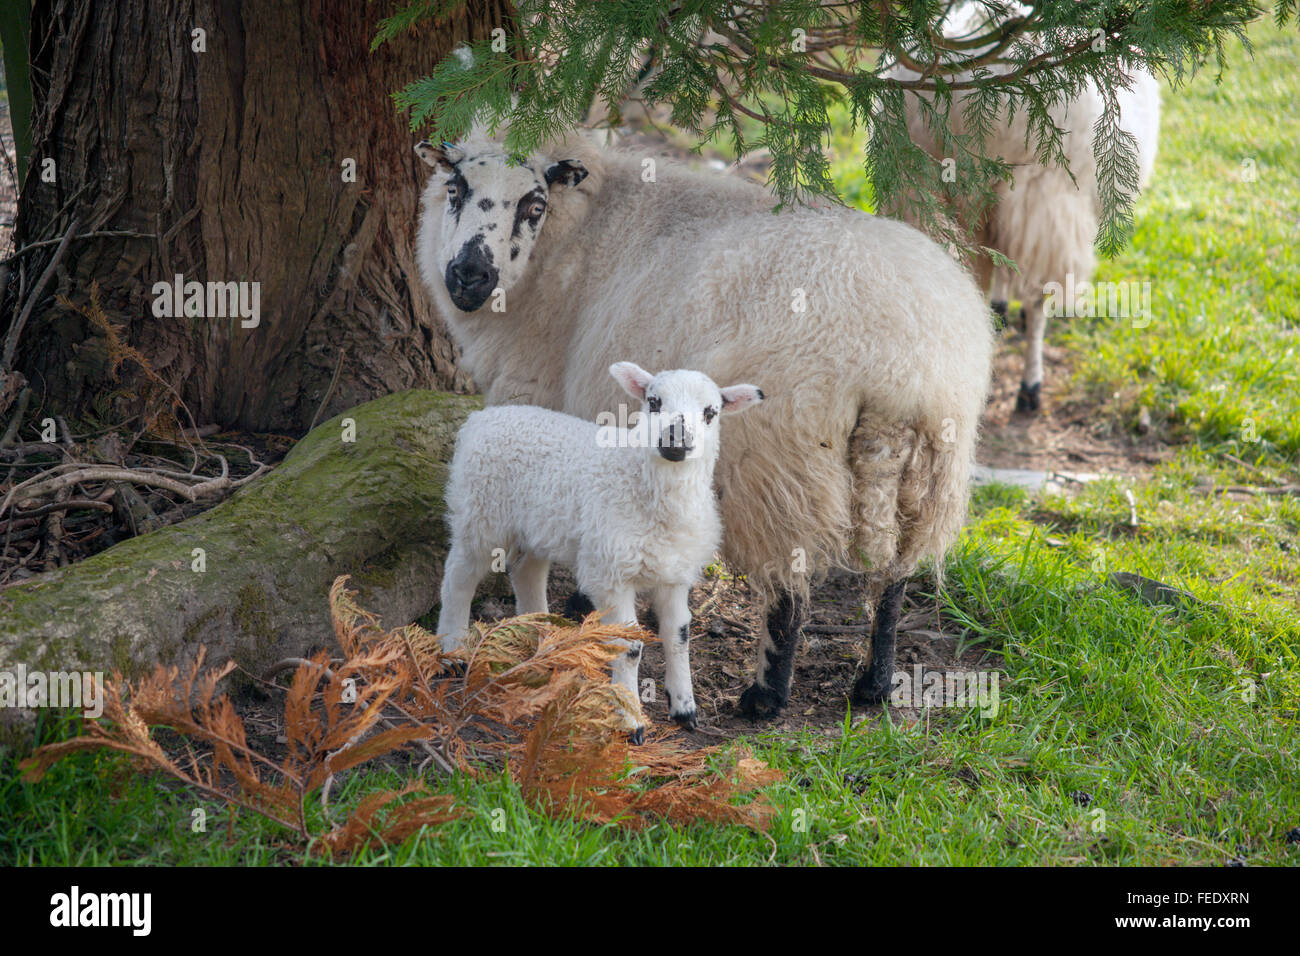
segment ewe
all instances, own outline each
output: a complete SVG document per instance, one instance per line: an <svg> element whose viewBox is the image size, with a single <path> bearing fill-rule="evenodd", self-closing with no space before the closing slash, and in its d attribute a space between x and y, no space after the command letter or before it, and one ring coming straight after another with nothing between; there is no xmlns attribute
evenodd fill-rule
<svg viewBox="0 0 1300 956"><path fill-rule="evenodd" d="M981 288L992 295L993 308L1005 316L1010 295L1022 300L1026 355L1016 406L1018 412L1039 412L1043 377L1043 346L1048 313L1073 315L1073 303L1060 301L1059 290L1049 302L1048 289L1074 289L1091 280L1095 265L1094 244L1101 216L1096 163L1093 151L1093 129L1103 111L1103 94L1090 82L1075 100L1049 108L1052 122L1063 131L1061 147L1070 169L1044 165L1037 160L1034 141L1027 138L1027 112L1018 109L1009 123L1000 121L983 143L987 155L999 157L1014 167L1014 183L997 183L995 204L978 223L956 211L956 217L977 242L1014 260L1020 273L994 266L986 256L972 264ZM1160 96L1158 83L1150 73L1136 68L1129 73L1130 88L1116 90L1121 128L1135 139L1139 189L1147 186L1154 164L1159 130ZM945 156L927 123L916 93L906 98L909 133L913 141L940 162ZM943 29L948 36L960 39L978 31L986 12L978 3L959 6ZM967 92L954 95L948 118L955 133L967 134L965 114ZM888 75L911 80L918 75L904 66L894 66ZM901 219L916 224L905 201L897 211ZM1007 67L994 65L989 69L1004 73Z"/></svg>
<svg viewBox="0 0 1300 956"><path fill-rule="evenodd" d="M619 362L608 370L625 391L648 408L632 428L602 427L565 414L531 406L500 406L472 414L460 431L449 472L446 495L452 543L443 578L438 629L446 649L458 648L467 630L473 592L492 564L494 552L506 555L518 613L546 612L549 563L555 560L573 568L579 587L605 612L605 622L635 624L636 592L651 591L665 656L670 716L689 730L697 724L689 664L689 591L722 541L712 477L719 452L720 417L761 402L764 394L753 385L718 386L702 373L685 370L665 371L653 376L633 363ZM612 678L636 696L641 645L638 640L615 662ZM642 727L633 736L640 743Z"/></svg>
<svg viewBox="0 0 1300 956"><path fill-rule="evenodd" d="M896 624L905 578L924 557L940 562L964 522L977 426L988 388L992 343L989 308L969 276L939 246L910 226L843 208L793 209L774 216L772 197L761 187L720 175L695 172L664 159L605 149L580 136L513 160L498 141L473 133L463 144L415 147L435 172L424 192L418 240L419 267L469 371L491 404L531 403L592 420L617 408L618 392L603 370L623 356L649 368L697 367L717 382L751 377L762 384L769 400L731 425L715 473L724 527L722 557L743 573L764 607L755 680L739 703L749 717L775 715L786 702L811 577L832 565L870 572L866 590L874 613L871 666L853 688L854 701L877 702L891 689Z"/></svg>

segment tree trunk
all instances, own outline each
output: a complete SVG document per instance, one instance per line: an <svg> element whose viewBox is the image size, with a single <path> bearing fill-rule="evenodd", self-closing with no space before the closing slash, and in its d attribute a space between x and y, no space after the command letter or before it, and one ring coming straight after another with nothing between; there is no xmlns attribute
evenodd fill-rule
<svg viewBox="0 0 1300 956"><path fill-rule="evenodd" d="M509 0L475 0L443 22L369 51L378 21L401 5L388 0L36 0L31 21L31 63L35 89L34 151L19 203L15 246L61 237L75 217L78 229L20 340L17 365L49 412L92 413L108 425L142 413L138 368L130 360L116 370L104 335L54 299L55 292L81 305L97 282L108 317L161 376L179 388L196 421L251 430L306 429L339 369L325 414L395 390L415 386L466 390L451 343L417 277L413 240L422 173L412 150L415 137L389 97L393 91L426 73L459 42L486 36L509 16ZM186 282L257 282L261 313L255 328L228 317L158 317L153 286L178 275ZM11 268L1 322L13 322L20 284L28 296L55 249L51 242L28 253ZM96 232L134 232L134 236L86 236Z"/></svg>
<svg viewBox="0 0 1300 956"><path fill-rule="evenodd" d="M211 663L233 657L252 674L283 657L334 644L326 596L337 574L351 574L366 607L378 610L388 627L406 625L433 605L445 555L444 482L458 427L480 403L478 398L413 389L371 401L313 429L278 467L214 508L187 521L127 541L72 566L0 591L0 673L32 672L120 671L132 678L160 663L189 664L202 644ZM18 737L28 713L0 706L0 742ZM353 422L353 442L344 428L349 419Z"/></svg>

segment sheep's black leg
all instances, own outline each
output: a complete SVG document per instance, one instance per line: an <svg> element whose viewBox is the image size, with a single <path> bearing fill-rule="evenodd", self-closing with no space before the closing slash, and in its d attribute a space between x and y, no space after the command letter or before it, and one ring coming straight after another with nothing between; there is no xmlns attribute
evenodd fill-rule
<svg viewBox="0 0 1300 956"><path fill-rule="evenodd" d="M1044 300L1040 298L1025 305L1025 362L1020 389L1017 396L1016 411L1023 414L1037 414L1041 409L1042 404L1043 360L1043 351L1047 314Z"/></svg>
<svg viewBox="0 0 1300 956"><path fill-rule="evenodd" d="M751 720L776 716L788 700L795 656L804 614L803 601L788 591L769 607L764 631L760 636L755 683L740 697L739 710Z"/></svg>
<svg viewBox="0 0 1300 956"><path fill-rule="evenodd" d="M574 591L566 601L563 616L572 621L580 623L586 616L596 610L589 597L579 589Z"/></svg>
<svg viewBox="0 0 1300 956"><path fill-rule="evenodd" d="M891 583L885 590L876 609L871 661L867 672L858 679L852 691L852 700L854 704L872 705L881 703L889 693L892 683L896 645L896 629L900 615L905 585L904 579Z"/></svg>
<svg viewBox="0 0 1300 956"><path fill-rule="evenodd" d="M1031 386L1021 382L1017 397L1016 406L1016 412L1031 414L1039 412L1041 408L1041 382L1036 383Z"/></svg>

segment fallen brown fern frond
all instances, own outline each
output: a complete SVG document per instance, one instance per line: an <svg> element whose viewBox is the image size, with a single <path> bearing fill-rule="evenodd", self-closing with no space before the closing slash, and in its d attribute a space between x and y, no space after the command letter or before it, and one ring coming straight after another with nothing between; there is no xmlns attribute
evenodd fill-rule
<svg viewBox="0 0 1300 956"><path fill-rule="evenodd" d="M639 828L660 821L698 821L766 827L773 809L764 795L740 804L735 798L778 780L780 774L744 753L722 774L710 768L718 749L686 750L661 733L637 748L627 744L627 730L645 721L638 699L608 680L610 662L622 651L609 639L653 639L639 629L601 624L594 615L577 625L552 615L527 615L492 624L476 624L465 651L445 655L436 636L414 624L386 631L376 616L360 607L340 576L329 591L330 611L342 658L291 659L272 671L294 668L284 701L284 749L278 760L253 746L229 697L216 695L217 685L234 667L233 663L203 670L203 651L189 669L160 667L133 684L115 674L105 688L105 711L80 738L43 746L23 765L27 780L38 780L55 761L79 750L106 748L122 751L210 796L261 814L294 831L312 849L331 854L349 854L374 839L390 844L463 815L451 796L425 793L422 780L361 798L336 824L318 822L308 808L315 795L326 805L334 776L410 746L421 748L441 767L476 775L486 763L505 764L527 800L540 811ZM166 727L186 740L186 762L177 762L150 734L154 727Z"/></svg>
<svg viewBox="0 0 1300 956"><path fill-rule="evenodd" d="M79 306L64 296L56 297L59 304L81 316L102 335L108 356L109 374L116 380L123 363L129 361L141 371L144 381L138 391L142 404L142 418L145 427L163 436L184 439L184 430L178 414L183 411L191 429L197 431L197 425L176 388L159 375L147 358L136 348L125 341L122 329L112 323L103 309L98 283L91 282L88 303Z"/></svg>

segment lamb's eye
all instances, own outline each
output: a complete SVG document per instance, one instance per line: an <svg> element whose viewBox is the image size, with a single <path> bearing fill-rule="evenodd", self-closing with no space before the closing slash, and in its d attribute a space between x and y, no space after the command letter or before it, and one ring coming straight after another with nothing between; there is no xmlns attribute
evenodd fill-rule
<svg viewBox="0 0 1300 956"><path fill-rule="evenodd" d="M546 208L546 202L538 200L530 204L527 210L527 214L530 218L535 219L540 218Z"/></svg>
<svg viewBox="0 0 1300 956"><path fill-rule="evenodd" d="M717 409L711 406L705 408L703 412L703 417L706 424L712 422L718 413Z"/></svg>
<svg viewBox="0 0 1300 956"><path fill-rule="evenodd" d="M650 411L656 413L661 410L662 402L661 398L657 397L650 397L646 399Z"/></svg>
<svg viewBox="0 0 1300 956"><path fill-rule="evenodd" d="M456 199L459 194L458 186L454 183L448 183L446 189L448 198L453 200Z"/></svg>

